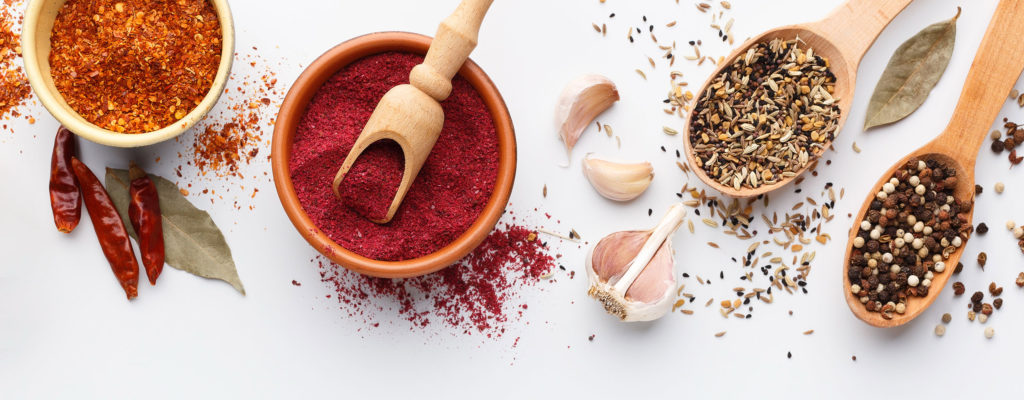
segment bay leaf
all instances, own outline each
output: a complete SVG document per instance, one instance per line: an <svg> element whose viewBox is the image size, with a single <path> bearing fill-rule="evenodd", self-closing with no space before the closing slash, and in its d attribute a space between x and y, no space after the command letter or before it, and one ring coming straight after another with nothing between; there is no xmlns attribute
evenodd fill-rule
<svg viewBox="0 0 1024 400"><path fill-rule="evenodd" d="M930 25L900 45L891 57L874 90L869 103L864 126L865 130L878 126L895 122L904 118L920 107L943 74L949 63L954 46L956 33L956 21L961 13L958 6L957 14L952 19Z"/></svg>
<svg viewBox="0 0 1024 400"><path fill-rule="evenodd" d="M172 267L201 277L222 280L230 284L244 296L245 291L237 273L230 249L222 233L207 212L197 208L182 195L179 188L173 183L159 176L149 174L157 189L161 209L165 250L165 262ZM128 219L128 205L130 200L129 187L130 182L127 170L107 168L105 182L107 190L131 236L138 239Z"/></svg>

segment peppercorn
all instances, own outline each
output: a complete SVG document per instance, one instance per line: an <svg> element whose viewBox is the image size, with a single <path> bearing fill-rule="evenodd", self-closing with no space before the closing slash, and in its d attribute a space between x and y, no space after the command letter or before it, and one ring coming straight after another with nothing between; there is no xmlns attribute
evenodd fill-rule
<svg viewBox="0 0 1024 400"><path fill-rule="evenodd" d="M963 267L963 266L962 262L958 262L953 272L954 274L958 274L962 271Z"/></svg>
<svg viewBox="0 0 1024 400"><path fill-rule="evenodd" d="M963 283L958 281L953 283L954 295L958 296L962 295L965 291L965 287Z"/></svg>
<svg viewBox="0 0 1024 400"><path fill-rule="evenodd" d="M993 281L990 285L989 289L990 293L993 297L999 296L1003 293L1003 288L999 286L996 286L994 282Z"/></svg>
<svg viewBox="0 0 1024 400"><path fill-rule="evenodd" d="M999 298L998 298L993 301L993 306L998 310L999 308L1000 310L1003 303L1003 299Z"/></svg>
<svg viewBox="0 0 1024 400"><path fill-rule="evenodd" d="M977 291L972 295L971 299L971 303L979 303L983 300L984 296L984 295L981 291Z"/></svg>
<svg viewBox="0 0 1024 400"><path fill-rule="evenodd" d="M948 313L944 313L941 318L941 321L944 323L948 324L951 320L952 316Z"/></svg>
<svg viewBox="0 0 1024 400"><path fill-rule="evenodd" d="M1024 272L1021 272L1016 279L1015 282L1018 287L1024 287Z"/></svg>
<svg viewBox="0 0 1024 400"><path fill-rule="evenodd" d="M980 267L984 268L987 262L987 254L984 252L980 252L977 257L977 261Z"/></svg>
<svg viewBox="0 0 1024 400"><path fill-rule="evenodd" d="M975 195L980 195L983 191L983 187L980 185L976 184L975 187Z"/></svg>
<svg viewBox="0 0 1024 400"><path fill-rule="evenodd" d="M1004 149L1004 144L1003 142L998 140L994 140L991 145L991 150L995 153L997 154L1001 153Z"/></svg>
<svg viewBox="0 0 1024 400"><path fill-rule="evenodd" d="M991 315L993 311L993 309L992 305L988 303L983 303L981 311L983 315Z"/></svg>
<svg viewBox="0 0 1024 400"><path fill-rule="evenodd" d="M979 235L983 235L987 233L989 229L987 225L983 222L979 223L976 229L976 231Z"/></svg>

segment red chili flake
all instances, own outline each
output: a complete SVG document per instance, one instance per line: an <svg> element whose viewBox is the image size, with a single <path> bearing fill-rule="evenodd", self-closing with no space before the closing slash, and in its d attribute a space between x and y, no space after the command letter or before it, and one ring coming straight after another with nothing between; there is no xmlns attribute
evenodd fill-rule
<svg viewBox="0 0 1024 400"><path fill-rule="evenodd" d="M521 288L534 285L555 267L555 260L539 240L526 240L533 230L517 225L507 225L494 230L482 244L457 264L432 274L410 279L385 279L368 277L348 270L320 256L319 268L322 279L334 290L341 308L353 317L362 317L367 324L377 321L381 314L393 312L417 327L423 328L433 324L459 329L466 334L481 333L489 337L501 337L506 329L506 324L521 317L528 305L519 297Z"/></svg>
<svg viewBox="0 0 1024 400"><path fill-rule="evenodd" d="M124 133L143 133L157 130L181 119L197 106L210 90L220 64L222 30L216 13L209 0L68 0L63 4L56 17L50 38L51 48L49 59L54 84L72 109L85 119L103 128Z"/></svg>
<svg viewBox="0 0 1024 400"><path fill-rule="evenodd" d="M404 260L429 254L452 242L475 221L488 201L496 180L498 164L498 141L494 123L484 102L468 81L460 77L454 78L452 95L442 104L446 119L441 134L399 210L390 223L383 225L373 223L335 197L330 184L380 98L392 87L407 82L409 71L423 60L423 56L407 53L389 52L363 58L346 67L328 80L312 98L296 130L290 162L291 176L300 204L316 226L341 246L363 256L379 260ZM387 210L394 192L384 193L379 183L364 185L359 182L381 182L368 174L386 172L389 179L401 179L401 153L393 147L375 145L364 154L346 180L344 197L373 196L373 201L361 201Z"/></svg>
<svg viewBox="0 0 1024 400"><path fill-rule="evenodd" d="M12 116L17 117L21 115L17 110L31 95L31 89L22 68L16 59L20 58L22 52L20 35L13 32L13 27L22 25L23 16L19 10L25 5L21 4L13 5L9 0L0 6L0 117ZM34 122L34 118L28 116L30 123Z"/></svg>
<svg viewBox="0 0 1024 400"><path fill-rule="evenodd" d="M186 154L177 154L183 163L194 167L200 179L222 182L224 178L246 179L242 169L245 165L260 161L256 156L269 153L260 149L270 146L263 133L273 125L273 118L268 114L274 112L270 98L280 98L284 94L282 89L277 88L277 80L272 68L280 61L268 59L258 54L237 54L236 66L245 60L254 60L258 67L253 71L241 72L232 75L219 104L195 129L176 140L191 145ZM235 203L235 209L242 209L245 205ZM223 196L215 198L224 200Z"/></svg>

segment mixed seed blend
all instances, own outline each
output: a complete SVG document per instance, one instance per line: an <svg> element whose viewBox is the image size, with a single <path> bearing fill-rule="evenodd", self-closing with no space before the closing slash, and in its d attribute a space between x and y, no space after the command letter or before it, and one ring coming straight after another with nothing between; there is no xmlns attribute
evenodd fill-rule
<svg viewBox="0 0 1024 400"><path fill-rule="evenodd" d="M819 157L835 137L840 117L838 99L833 97L837 80L830 70L828 59L815 55L812 48L801 49L799 40L775 39L754 45L742 56L737 58L716 77L697 101L691 123L689 140L698 165L713 179L726 186L752 188L773 184L791 177Z"/></svg>
<svg viewBox="0 0 1024 400"><path fill-rule="evenodd" d="M888 320L894 312L900 314L905 313L907 299L912 296L923 297L928 294L934 276L946 270L945 260L965 243L974 229L968 221L968 214L974 204L959 202L953 195L957 182L956 171L933 160L911 160L895 173L879 190L872 201L853 241L848 274L849 289L869 311L879 312Z"/></svg>

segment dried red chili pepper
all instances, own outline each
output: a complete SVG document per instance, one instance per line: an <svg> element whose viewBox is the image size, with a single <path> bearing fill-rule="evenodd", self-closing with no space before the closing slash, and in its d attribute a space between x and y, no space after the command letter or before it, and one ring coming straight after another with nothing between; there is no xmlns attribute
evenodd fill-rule
<svg viewBox="0 0 1024 400"><path fill-rule="evenodd" d="M49 185L50 199L55 225L60 232L69 233L78 225L81 215L81 198L78 181L71 167L71 159L75 152L75 139L73 134L63 126L58 129L55 139L51 162L51 167Z"/></svg>
<svg viewBox="0 0 1024 400"><path fill-rule="evenodd" d="M141 256L149 281L154 285L163 268L165 256L160 205L156 187L147 174L132 161L129 171L130 187L129 219L137 235Z"/></svg>
<svg viewBox="0 0 1024 400"><path fill-rule="evenodd" d="M102 249L115 275L126 293L128 299L136 298L139 271L139 267L125 226L106 190L89 168L73 156L71 162L74 171L80 183L85 205L88 211Z"/></svg>

